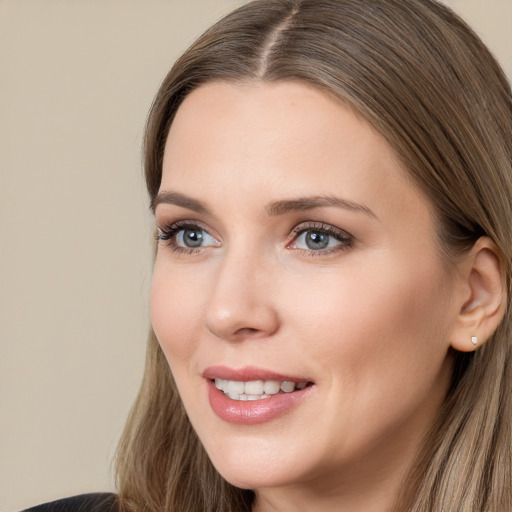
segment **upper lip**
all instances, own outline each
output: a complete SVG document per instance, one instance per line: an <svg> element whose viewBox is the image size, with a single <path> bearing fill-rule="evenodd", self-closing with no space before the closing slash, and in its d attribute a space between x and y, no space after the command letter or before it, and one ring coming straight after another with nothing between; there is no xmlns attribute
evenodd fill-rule
<svg viewBox="0 0 512 512"><path fill-rule="evenodd" d="M261 380L266 381L270 380L281 381L286 381L298 383L303 382L311 382L311 379L307 378L284 374L271 370L249 366L237 369L219 365L217 366L212 366L205 369L202 374L203 378L212 380L218 378L225 380L242 381L250 381Z"/></svg>

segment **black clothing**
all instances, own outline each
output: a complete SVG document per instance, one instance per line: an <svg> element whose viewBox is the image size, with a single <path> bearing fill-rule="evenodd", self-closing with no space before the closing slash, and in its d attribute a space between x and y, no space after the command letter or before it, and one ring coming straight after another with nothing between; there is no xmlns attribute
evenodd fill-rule
<svg viewBox="0 0 512 512"><path fill-rule="evenodd" d="M35 506L25 510L24 512L116 512L116 495L109 493L91 493L65 498Z"/></svg>

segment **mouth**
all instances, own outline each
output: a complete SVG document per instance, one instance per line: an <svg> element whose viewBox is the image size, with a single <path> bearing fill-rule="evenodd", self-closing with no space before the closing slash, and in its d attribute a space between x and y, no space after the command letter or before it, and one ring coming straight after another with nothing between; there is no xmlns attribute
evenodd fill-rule
<svg viewBox="0 0 512 512"><path fill-rule="evenodd" d="M215 414L224 421L235 424L244 425L256 424L270 421L290 410L296 408L309 397L314 395L315 383L307 378L303 377L294 377L252 367L248 367L241 369L234 369L221 366L207 368L202 375L208 383L207 387L210 406Z"/></svg>
<svg viewBox="0 0 512 512"><path fill-rule="evenodd" d="M218 377L212 380L216 388L223 392L225 396L232 400L247 401L253 401L267 399L275 395L291 393L305 388L313 383L306 381L295 382L288 380L254 380L246 381L222 379Z"/></svg>

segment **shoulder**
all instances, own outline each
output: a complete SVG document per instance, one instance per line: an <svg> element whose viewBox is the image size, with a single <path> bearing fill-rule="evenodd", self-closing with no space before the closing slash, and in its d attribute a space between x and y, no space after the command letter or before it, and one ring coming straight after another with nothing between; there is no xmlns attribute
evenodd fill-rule
<svg viewBox="0 0 512 512"><path fill-rule="evenodd" d="M116 495L109 493L92 493L90 494L84 494L38 505L25 510L24 512L116 512Z"/></svg>

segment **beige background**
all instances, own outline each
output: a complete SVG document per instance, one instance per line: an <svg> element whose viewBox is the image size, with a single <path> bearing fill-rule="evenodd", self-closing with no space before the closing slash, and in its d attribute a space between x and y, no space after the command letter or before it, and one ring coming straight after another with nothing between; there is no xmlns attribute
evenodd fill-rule
<svg viewBox="0 0 512 512"><path fill-rule="evenodd" d="M156 89L176 56L209 24L241 1L229 0L0 0L0 510L6 512L74 493L113 489L109 466L122 425L140 382L148 317L147 298L151 269L149 247L151 224L141 177L139 149L145 116ZM512 77L512 0L447 0L477 29Z"/></svg>

